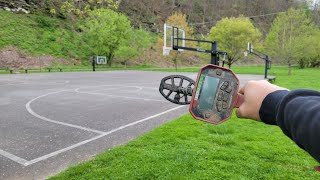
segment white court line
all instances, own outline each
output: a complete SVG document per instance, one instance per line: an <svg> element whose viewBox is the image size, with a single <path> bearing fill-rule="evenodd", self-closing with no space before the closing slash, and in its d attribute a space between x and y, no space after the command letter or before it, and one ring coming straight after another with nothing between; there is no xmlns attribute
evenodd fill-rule
<svg viewBox="0 0 320 180"><path fill-rule="evenodd" d="M108 135L118 131L134 125L141 123L146 121L157 117L163 115L172 111L174 111L183 107L186 107L184 106L179 106L174 108L173 108L163 112L156 114L140 120L130 123L126 125L124 125L112 130L105 133L105 135Z"/></svg>
<svg viewBox="0 0 320 180"><path fill-rule="evenodd" d="M145 88L147 89L151 89L151 88L140 86L136 86L118 85L102 85L100 86L90 86L78 88L75 89L75 92L80 93L93 95L108 96L106 97L120 98L133 99L138 100L151 101L164 102L168 102L166 101L157 99L141 98L125 96L111 95L110 94L96 93L94 93L101 90L96 90L88 92L80 91L80 89L84 89L98 87L123 87L138 88L138 91L140 91Z"/></svg>
<svg viewBox="0 0 320 180"><path fill-rule="evenodd" d="M167 102L167 101L155 99L142 98L132 97L126 96L110 95L101 93L97 93L85 92L75 91L78 93L84 94L95 95L105 96L109 97L118 98L133 99L137 100L152 101L163 102Z"/></svg>
<svg viewBox="0 0 320 180"><path fill-rule="evenodd" d="M121 126L117 128L104 133L98 136L92 138L73 145L59 150L43 156L26 162L22 165L27 166L28 166L41 161L45 160L49 158L57 155L67 151L75 148L93 141L121 130L127 128L144 122L157 117L163 115L172 111L174 111L183 107L186 107L184 106L180 106L173 108L163 112L156 114L140 120L130 123L126 125Z"/></svg>
<svg viewBox="0 0 320 180"><path fill-rule="evenodd" d="M121 89L118 87L114 87L116 88L109 88L99 89L91 91L89 91L90 93L95 92L103 91L110 90L117 90ZM137 92L143 90L143 87L142 87L136 86L138 87L133 87L137 89L130 91L131 92ZM78 90L79 92L79 89Z"/></svg>
<svg viewBox="0 0 320 180"><path fill-rule="evenodd" d="M57 94L63 92L74 92L75 90L74 91L68 90L60 90L62 91L58 91L45 94L37 97L31 100L26 104L26 108L29 113L34 116L42 120L56 124L58 124L79 129L97 133L101 135L99 135L90 139L83 141L65 148L59 150L29 161L9 153L0 149L0 155L1 155L7 158L24 166L28 166L41 161L45 160L49 158L70 150L101 138L126 128L136 125L157 117L184 107L185 106L179 106L168 110L148 117L116 128L107 132L104 132L84 127L67 123L65 123L53 120L42 116L34 112L30 106L32 102L33 102L39 99L53 94Z"/></svg>
<svg viewBox="0 0 320 180"><path fill-rule="evenodd" d="M81 89L93 88L104 87L120 87L135 88L143 88L141 89L145 88L149 88L148 87L140 86L122 85L124 84L117 84L115 85L107 85L91 86L87 86L81 87L76 89L75 91L79 91ZM128 83L131 84L135 84L133 83Z"/></svg>
<svg viewBox="0 0 320 180"><path fill-rule="evenodd" d="M43 83L38 81L34 82L29 79L31 78L20 78L14 77L8 80L6 80L6 84L0 84L0 86L10 86L27 85L35 85L39 84L43 85ZM70 81L68 80L66 80L62 82L58 81L54 82L52 82L45 85L61 85L70 83Z"/></svg>
<svg viewBox="0 0 320 180"><path fill-rule="evenodd" d="M1 155L9 159L11 159L11 160L16 162L22 165L25 165L28 161L24 159L19 157L7 152L0 149L0 155Z"/></svg>
<svg viewBox="0 0 320 180"><path fill-rule="evenodd" d="M150 87L140 86L144 89L150 89L155 90L159 90L159 88Z"/></svg>
<svg viewBox="0 0 320 180"><path fill-rule="evenodd" d="M103 88L105 89L100 89L92 91L89 92L97 92L101 91L114 90L118 90L120 88Z"/></svg>
<svg viewBox="0 0 320 180"><path fill-rule="evenodd" d="M83 130L100 134L103 134L104 132L88 128L81 126L71 124L58 121L53 120L42 116L34 112L30 106L32 102L36 101L36 100L53 94L57 94L63 92L71 92L68 90L60 90L62 91L53 92L42 95L35 98L31 100L26 104L26 108L29 113L34 116L42 120L49 122L66 126Z"/></svg>
<svg viewBox="0 0 320 180"><path fill-rule="evenodd" d="M12 82L10 83L4 84L0 84L0 86L12 86L27 85L39 85L39 84L43 85L43 83L39 82ZM48 83L44 85L62 85L67 84L71 81L67 81L63 82L58 82Z"/></svg>
<svg viewBox="0 0 320 180"><path fill-rule="evenodd" d="M92 138L78 143L73 145L59 150L48 154L32 160L28 161L23 164L24 166L28 166L41 161L45 160L49 158L57 155L64 152L75 148L88 143L92 141L96 140L105 136L105 134L102 134L98 136Z"/></svg>
<svg viewBox="0 0 320 180"><path fill-rule="evenodd" d="M28 85L32 83L29 82L9 82L5 84L0 84L0 86L13 86L24 85Z"/></svg>

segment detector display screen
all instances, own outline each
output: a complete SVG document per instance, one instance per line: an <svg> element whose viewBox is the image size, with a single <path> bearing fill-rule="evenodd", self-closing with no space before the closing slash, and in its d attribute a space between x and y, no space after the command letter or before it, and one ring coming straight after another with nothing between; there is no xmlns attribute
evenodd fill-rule
<svg viewBox="0 0 320 180"><path fill-rule="evenodd" d="M214 100L219 83L220 80L218 78L212 77L208 76L204 76L202 84L202 87L200 91L198 103L200 107L201 106L203 110L212 110L212 109L214 105Z"/></svg>

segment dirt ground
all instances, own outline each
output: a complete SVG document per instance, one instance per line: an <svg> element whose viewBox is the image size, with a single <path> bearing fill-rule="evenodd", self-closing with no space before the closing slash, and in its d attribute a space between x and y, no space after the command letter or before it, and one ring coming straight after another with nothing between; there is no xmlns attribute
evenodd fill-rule
<svg viewBox="0 0 320 180"><path fill-rule="evenodd" d="M31 68L42 68L60 64L67 65L77 65L82 62L75 60L67 60L62 58L58 58L50 55L32 56L14 47L8 47L0 51L0 68L30 69ZM145 65L149 65L166 68L175 67L175 63L171 60L175 57L174 54L170 54L170 56L163 56L158 52L154 50L150 50L141 52L141 56L136 57L127 61L126 60L126 65L130 66ZM206 60L198 54L186 53L179 53L177 60L178 67L185 67L202 65L206 64L210 62L210 57ZM250 57L245 57L233 64L235 65L244 65L263 64L264 62L259 59L254 58ZM119 64L125 65L125 63L115 57L114 62Z"/></svg>
<svg viewBox="0 0 320 180"><path fill-rule="evenodd" d="M13 47L9 47L0 51L0 68L17 68L21 69L34 68L47 67L56 64L63 64L67 65L78 64L78 62L70 60L66 60L61 58L57 58L50 55L35 56L31 56L24 53Z"/></svg>

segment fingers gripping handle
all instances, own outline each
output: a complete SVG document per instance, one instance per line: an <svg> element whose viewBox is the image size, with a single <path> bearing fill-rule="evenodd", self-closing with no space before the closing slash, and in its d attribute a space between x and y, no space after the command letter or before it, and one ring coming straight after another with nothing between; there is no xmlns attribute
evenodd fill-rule
<svg viewBox="0 0 320 180"><path fill-rule="evenodd" d="M234 107L237 108L238 108L243 104L244 100L244 96L243 95L238 93L238 95L237 95Z"/></svg>

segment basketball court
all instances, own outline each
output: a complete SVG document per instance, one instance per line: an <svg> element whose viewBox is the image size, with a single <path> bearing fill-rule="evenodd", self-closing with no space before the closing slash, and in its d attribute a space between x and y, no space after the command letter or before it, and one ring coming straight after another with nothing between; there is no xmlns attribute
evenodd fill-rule
<svg viewBox="0 0 320 180"><path fill-rule="evenodd" d="M59 73L16 75L0 75L0 179L42 179L55 174L74 164L90 159L95 155L118 145L123 144L145 133L166 122L176 118L188 112L188 106L180 106L169 102L162 97L159 92L159 85L162 78L173 73L133 71L114 71L110 72ZM186 39L184 30L175 27L164 25L164 55L168 55L171 50L184 50L211 53L211 64L219 65L219 55L227 56L225 52L217 51L217 42ZM195 41L199 43L208 43L212 46L210 50L192 47L186 47L185 41ZM96 65L107 64L107 58L103 56L98 56L92 58L93 72ZM239 78L242 84L250 80L261 80L264 76L240 75ZM195 80L197 73L177 73Z"/></svg>
<svg viewBox="0 0 320 180"><path fill-rule="evenodd" d="M63 73L0 75L0 179L41 179L57 173L70 166L89 159L95 155L118 145L123 144L152 129L164 123L187 113L189 107L175 105L165 100L160 94L158 90L159 83L164 76L171 75L171 73L130 71L114 71L108 72ZM263 76L242 75L240 78L242 83L254 79L263 79ZM196 73L178 73L196 79Z"/></svg>

